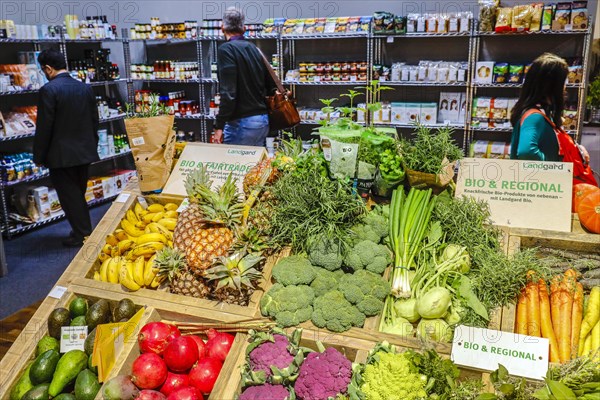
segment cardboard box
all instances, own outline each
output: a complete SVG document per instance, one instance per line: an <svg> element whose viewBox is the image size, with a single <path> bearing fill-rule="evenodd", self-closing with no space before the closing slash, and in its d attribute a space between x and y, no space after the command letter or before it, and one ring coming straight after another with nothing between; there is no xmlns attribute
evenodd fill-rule
<svg viewBox="0 0 600 400"><path fill-rule="evenodd" d="M95 199L94 198L93 188L88 186L86 189L85 196L86 202L90 203L89 202Z"/></svg>
<svg viewBox="0 0 600 400"><path fill-rule="evenodd" d="M36 205L37 208L40 216L40 220L44 220L50 218L52 215L51 210L50 203L45 203L40 205Z"/></svg>
<svg viewBox="0 0 600 400"><path fill-rule="evenodd" d="M101 178L102 184L103 194L106 198L114 196L117 194L117 190L116 186L115 179L114 177L103 177Z"/></svg>
<svg viewBox="0 0 600 400"><path fill-rule="evenodd" d="M508 98L493 98L490 103L490 127L505 127L510 126L507 116L508 116Z"/></svg>
<svg viewBox="0 0 600 400"><path fill-rule="evenodd" d="M420 103L405 103L404 116L402 123L409 124L415 123L420 117Z"/></svg>
<svg viewBox="0 0 600 400"><path fill-rule="evenodd" d="M467 98L467 94L465 93L461 93L459 116L458 120L455 122L459 123L464 124L466 119L466 112Z"/></svg>
<svg viewBox="0 0 600 400"><path fill-rule="evenodd" d="M392 103L391 104L391 119L393 124L398 124L403 123L402 121L405 105L404 103L394 102Z"/></svg>
<svg viewBox="0 0 600 400"><path fill-rule="evenodd" d="M433 124L437 123L437 103L421 103L420 108L419 118L421 123L426 124ZM458 109L458 102L456 106Z"/></svg>
<svg viewBox="0 0 600 400"><path fill-rule="evenodd" d="M56 214L62 212L62 208L56 191L55 189L49 189L48 194L49 201L52 214Z"/></svg>
<svg viewBox="0 0 600 400"><path fill-rule="evenodd" d="M489 123L491 102L491 98L487 97L482 97L474 99L473 116L473 124L478 127L486 128L489 127Z"/></svg>
<svg viewBox="0 0 600 400"><path fill-rule="evenodd" d="M484 84L488 84L492 83L493 75L493 69L496 62L480 61L476 63L475 74L475 83Z"/></svg>
<svg viewBox="0 0 600 400"><path fill-rule="evenodd" d="M447 122L456 123L460 121L460 112L461 102L463 94L462 93L448 92L441 92L440 96L438 118L438 122L443 123Z"/></svg>
<svg viewBox="0 0 600 400"><path fill-rule="evenodd" d="M31 194L33 195L35 201L36 207L40 210L41 210L43 206L47 205L49 209L49 204L50 206L49 200L48 187L44 186L40 186L35 188L31 190Z"/></svg>

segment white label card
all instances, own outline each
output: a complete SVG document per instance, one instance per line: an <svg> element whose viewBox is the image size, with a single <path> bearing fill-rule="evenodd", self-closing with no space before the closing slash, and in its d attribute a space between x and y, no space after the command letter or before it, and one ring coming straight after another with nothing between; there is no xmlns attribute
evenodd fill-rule
<svg viewBox="0 0 600 400"><path fill-rule="evenodd" d="M115 202L125 203L128 199L129 199L130 195L129 193L121 193L115 200Z"/></svg>
<svg viewBox="0 0 600 400"><path fill-rule="evenodd" d="M394 43L394 37L388 37L387 39L387 43Z"/></svg>
<svg viewBox="0 0 600 400"><path fill-rule="evenodd" d="M148 207L148 204L145 198L141 196L138 196L137 199L139 204L145 209L149 208Z"/></svg>
<svg viewBox="0 0 600 400"><path fill-rule="evenodd" d="M65 353L72 350L84 350L84 344L88 334L88 326L61 326L60 349L60 353Z"/></svg>
<svg viewBox="0 0 600 400"><path fill-rule="evenodd" d="M141 137L138 137L132 138L132 144L135 146L140 146L145 144L145 142L144 138L140 136Z"/></svg>
<svg viewBox="0 0 600 400"><path fill-rule="evenodd" d="M547 374L549 359L549 339L485 329L463 326L455 327L451 358L456 364L488 371L495 371L500 363L505 366L511 375L540 380Z"/></svg>
<svg viewBox="0 0 600 400"><path fill-rule="evenodd" d="M177 213L181 213L182 212L188 207L190 203L189 198L186 197L182 202L178 208L177 211Z"/></svg>
<svg viewBox="0 0 600 400"><path fill-rule="evenodd" d="M67 288L63 286L56 286L49 292L48 297L56 298L57 299L61 299L64 294L67 290Z"/></svg>

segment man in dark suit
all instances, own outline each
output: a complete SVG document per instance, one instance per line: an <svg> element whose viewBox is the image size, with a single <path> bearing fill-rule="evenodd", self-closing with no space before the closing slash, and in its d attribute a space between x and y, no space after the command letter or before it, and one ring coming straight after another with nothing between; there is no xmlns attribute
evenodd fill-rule
<svg viewBox="0 0 600 400"><path fill-rule="evenodd" d="M78 247L82 245L85 237L91 234L92 226L85 195L89 173L89 164L99 160L97 152L99 119L95 97L91 87L72 78L67 70L64 57L60 52L51 49L42 51L37 59L49 82L40 89L37 114L37 123L33 150L35 163L49 168L51 181L57 192L63 210L72 228L70 236L63 241L63 245L70 247Z"/></svg>

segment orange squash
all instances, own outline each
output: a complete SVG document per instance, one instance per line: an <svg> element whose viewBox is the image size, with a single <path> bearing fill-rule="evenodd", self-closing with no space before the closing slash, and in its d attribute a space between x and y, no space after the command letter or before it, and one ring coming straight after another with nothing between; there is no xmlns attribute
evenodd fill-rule
<svg viewBox="0 0 600 400"><path fill-rule="evenodd" d="M581 183L574 185L573 189L572 204L572 212L576 212L578 208L579 202L589 194L595 191L600 191L600 188L590 184Z"/></svg>
<svg viewBox="0 0 600 400"><path fill-rule="evenodd" d="M600 235L600 190L598 190L589 194L580 201L577 210L581 224L589 231Z"/></svg>

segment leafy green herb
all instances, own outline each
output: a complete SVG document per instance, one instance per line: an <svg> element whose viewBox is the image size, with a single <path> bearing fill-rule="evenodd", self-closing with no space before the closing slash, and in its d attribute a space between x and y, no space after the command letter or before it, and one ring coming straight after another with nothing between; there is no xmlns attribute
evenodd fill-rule
<svg viewBox="0 0 600 400"><path fill-rule="evenodd" d="M448 164L453 162L462 158L463 154L462 149L457 146L452 138L453 129L447 127L439 128L433 133L430 128L417 123L413 141L403 141L403 156L406 167L412 170L433 174L439 174Z"/></svg>
<svg viewBox="0 0 600 400"><path fill-rule="evenodd" d="M460 377L460 370L451 360L442 358L435 350L428 350L423 353L419 353L408 350L407 355L412 362L417 367L418 372L429 377L428 389L429 387L428 395L436 394L439 396L448 395L452 392L455 382Z"/></svg>

